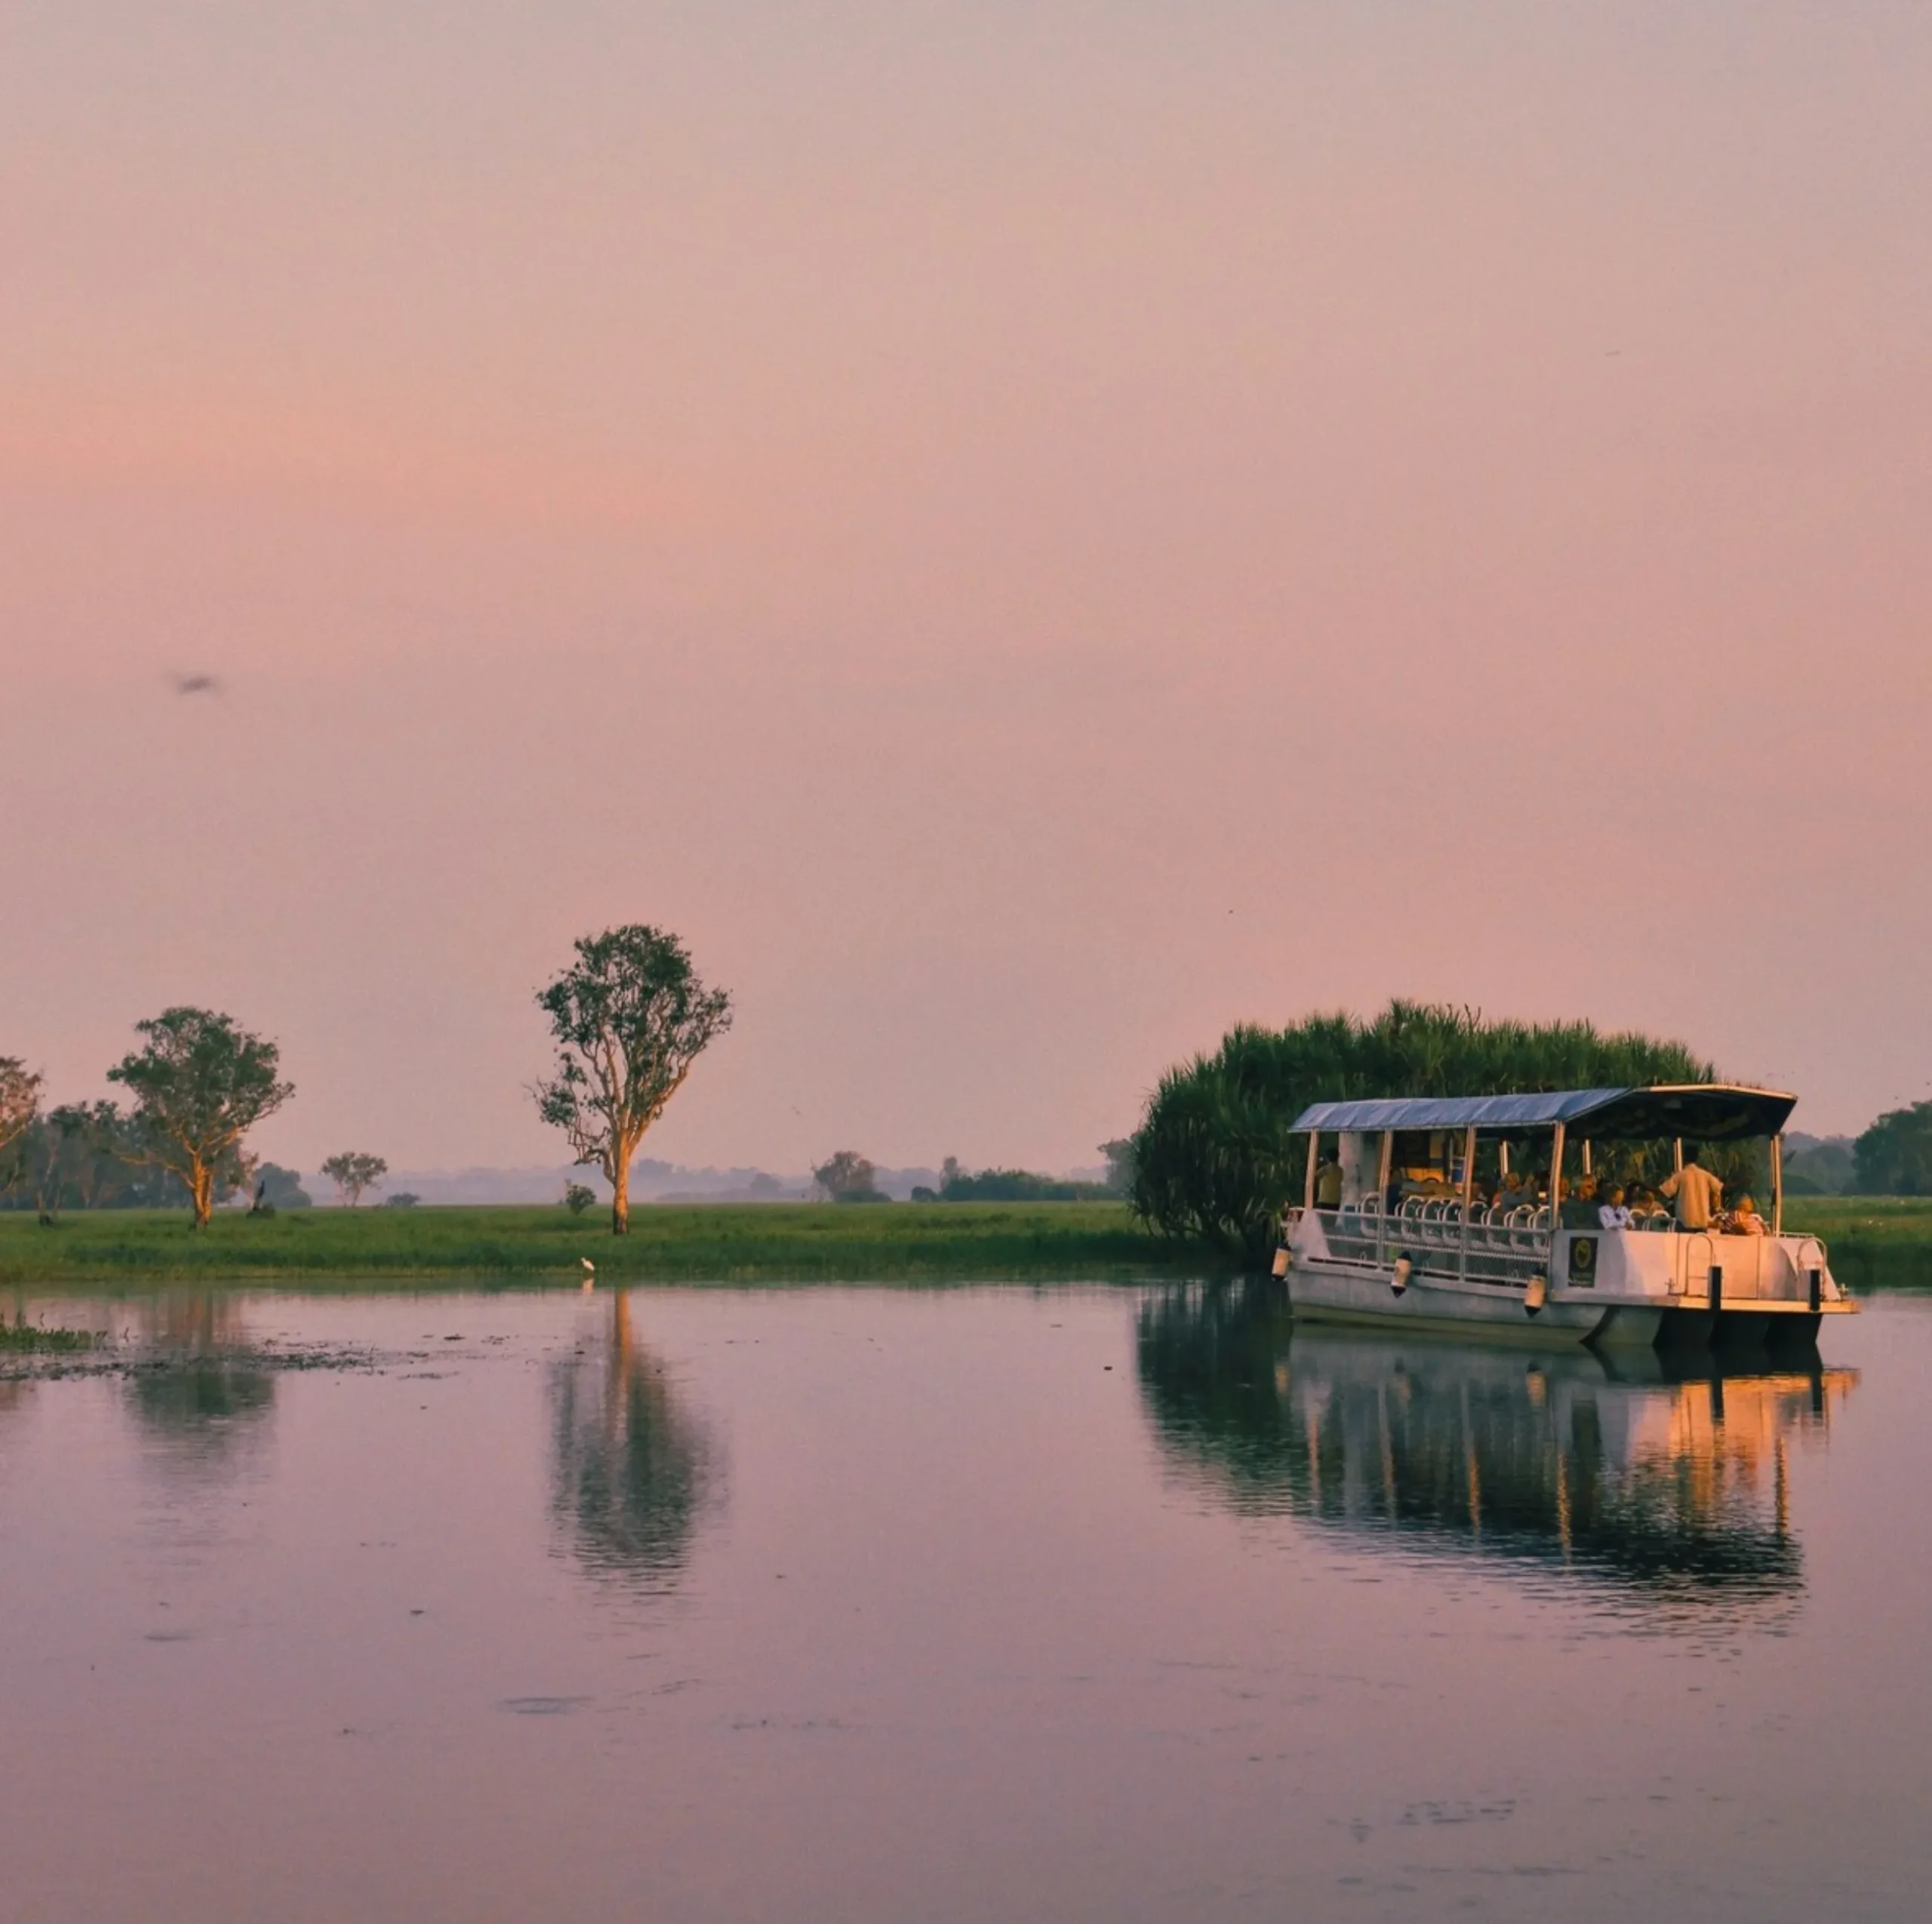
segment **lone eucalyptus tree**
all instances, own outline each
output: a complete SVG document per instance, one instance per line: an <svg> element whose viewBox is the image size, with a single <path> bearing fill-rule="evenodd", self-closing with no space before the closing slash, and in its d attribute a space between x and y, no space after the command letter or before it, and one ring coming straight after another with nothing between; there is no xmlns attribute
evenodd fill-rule
<svg viewBox="0 0 1932 1924"><path fill-rule="evenodd" d="M645 925L629 925L577 940L575 962L536 998L549 1017L557 1047L556 1075L533 1088L543 1120L565 1131L579 1164L598 1168L612 1186L612 1233L629 1230L629 1170L639 1142L687 1077L697 1055L731 1024L730 997L724 990L706 989L676 936Z"/></svg>
<svg viewBox="0 0 1932 1924"><path fill-rule="evenodd" d="M362 1193L388 1173L386 1159L365 1152L346 1152L325 1159L321 1165L321 1173L334 1183L343 1202L349 1207L358 1206Z"/></svg>
<svg viewBox="0 0 1932 1924"><path fill-rule="evenodd" d="M132 1157L173 1171L189 1190L195 1227L205 1227L210 1220L217 1183L245 1180L253 1165L241 1144L249 1128L281 1107L294 1093L293 1085L278 1079L278 1045L243 1030L227 1014L179 1005L135 1025L146 1045L107 1071L108 1079L125 1085L134 1097Z"/></svg>

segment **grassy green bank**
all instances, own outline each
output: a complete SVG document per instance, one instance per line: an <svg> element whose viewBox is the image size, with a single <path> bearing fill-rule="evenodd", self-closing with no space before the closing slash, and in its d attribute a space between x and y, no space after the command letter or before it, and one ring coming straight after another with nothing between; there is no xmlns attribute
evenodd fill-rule
<svg viewBox="0 0 1932 1924"><path fill-rule="evenodd" d="M1932 1290L1932 1198L1835 1197L1792 1199L1786 1205L1786 1229L1818 1234L1826 1240L1834 1276L1855 1291L1890 1288Z"/></svg>
<svg viewBox="0 0 1932 1924"><path fill-rule="evenodd" d="M70 1214L48 1228L24 1212L0 1212L0 1285L281 1279L307 1287L481 1277L512 1281L578 1279L587 1256L603 1281L857 1282L1201 1274L1225 1269L1225 1260L1155 1237L1118 1203L648 1208L637 1210L629 1237L612 1238L601 1214L574 1219L561 1208L498 1207L302 1211L261 1220L220 1214L206 1232L193 1233L184 1214L120 1211ZM1787 1227L1826 1237L1835 1272L1853 1288L1932 1288L1932 1199L1794 1199Z"/></svg>
<svg viewBox="0 0 1932 1924"><path fill-rule="evenodd" d="M219 1214L205 1232L192 1232L184 1214L140 1211L71 1212L50 1228L26 1213L0 1214L0 1285L9 1286L154 1281L283 1280L305 1287L456 1277L555 1280L581 1277L581 1258L595 1262L599 1280L891 1281L1177 1273L1190 1267L1186 1251L1149 1233L1118 1203L645 1208L634 1211L631 1234L616 1239L599 1214L574 1219L561 1208L502 1207L296 1211L263 1219Z"/></svg>

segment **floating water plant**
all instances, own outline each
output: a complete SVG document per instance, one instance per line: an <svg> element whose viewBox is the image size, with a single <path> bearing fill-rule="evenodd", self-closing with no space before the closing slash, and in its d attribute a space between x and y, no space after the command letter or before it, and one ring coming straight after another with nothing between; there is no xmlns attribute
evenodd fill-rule
<svg viewBox="0 0 1932 1924"><path fill-rule="evenodd" d="M0 1314L0 1353L67 1353L91 1350L98 1341L93 1331L47 1327L27 1322L23 1315L10 1325Z"/></svg>

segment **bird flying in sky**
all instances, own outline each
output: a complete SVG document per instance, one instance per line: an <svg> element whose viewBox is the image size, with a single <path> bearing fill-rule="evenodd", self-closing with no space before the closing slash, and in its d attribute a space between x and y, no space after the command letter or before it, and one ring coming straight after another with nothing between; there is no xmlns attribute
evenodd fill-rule
<svg viewBox="0 0 1932 1924"><path fill-rule="evenodd" d="M183 697L205 693L220 693L220 684L214 676L204 673L185 674L176 673L171 677L176 692Z"/></svg>

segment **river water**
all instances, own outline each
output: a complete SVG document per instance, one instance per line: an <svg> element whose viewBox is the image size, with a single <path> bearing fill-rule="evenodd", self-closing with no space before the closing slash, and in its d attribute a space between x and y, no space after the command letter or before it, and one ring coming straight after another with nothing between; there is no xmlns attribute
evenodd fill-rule
<svg viewBox="0 0 1932 1924"><path fill-rule="evenodd" d="M11 1920L734 1920L1422 1919L1900 1919L1923 1916L1932 1859L1924 1787L1932 1752L1932 1304L1890 1300L1826 1329L1823 1364L1688 1375L1592 1359L1291 1330L1270 1297L1248 1291L1070 1288L217 1296L29 1303L29 1318L111 1331L112 1350L63 1365L6 1358L0 1392L0 1859Z"/></svg>

